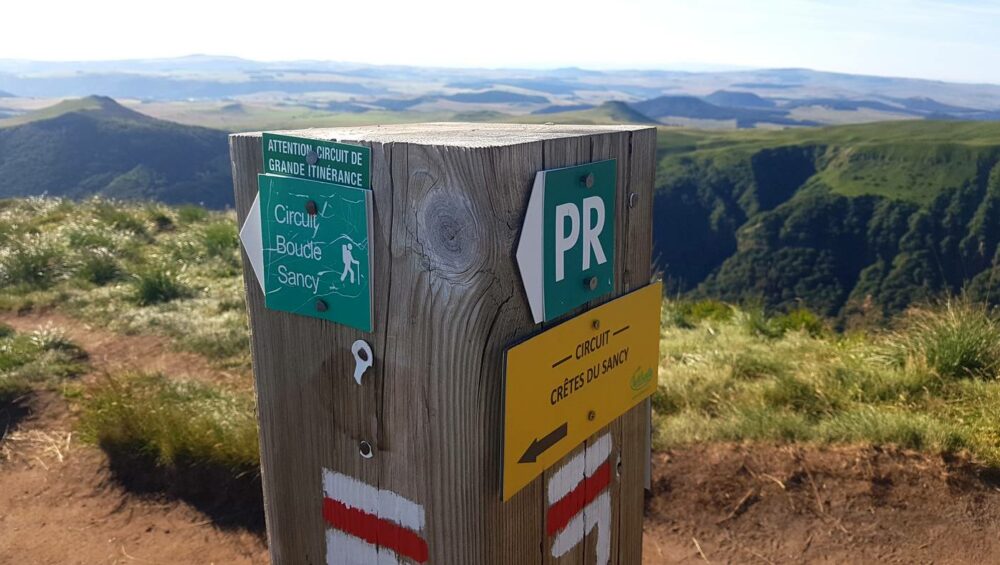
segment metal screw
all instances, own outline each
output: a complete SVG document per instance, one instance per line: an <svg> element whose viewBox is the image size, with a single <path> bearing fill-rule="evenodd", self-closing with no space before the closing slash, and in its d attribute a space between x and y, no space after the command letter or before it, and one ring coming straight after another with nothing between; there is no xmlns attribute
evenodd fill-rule
<svg viewBox="0 0 1000 565"><path fill-rule="evenodd" d="M373 447L368 441L362 440L359 445L359 450L362 457L369 459L373 457L374 453Z"/></svg>
<svg viewBox="0 0 1000 565"><path fill-rule="evenodd" d="M598 286L598 281L597 277L590 277L584 281L586 287L591 291L595 290Z"/></svg>
<svg viewBox="0 0 1000 565"><path fill-rule="evenodd" d="M310 165L315 165L318 161L318 156L316 152L311 150L306 153L306 162Z"/></svg>
<svg viewBox="0 0 1000 565"><path fill-rule="evenodd" d="M306 201L305 208L306 212L310 215L316 215L318 210L316 202L312 200Z"/></svg>
<svg viewBox="0 0 1000 565"><path fill-rule="evenodd" d="M600 329L600 324L601 326L600 320L595 320L592 322L592 326L594 330L596 330Z"/></svg>
<svg viewBox="0 0 1000 565"><path fill-rule="evenodd" d="M628 203L629 208L634 208L637 203L638 197L637 193L633 192L629 194Z"/></svg>
<svg viewBox="0 0 1000 565"><path fill-rule="evenodd" d="M317 299L315 303L315 309L320 312L326 312L328 309L328 305L325 301L321 299Z"/></svg>
<svg viewBox="0 0 1000 565"><path fill-rule="evenodd" d="M596 411L592 410L590 410L587 415L587 419L590 421L594 421L596 418Z"/></svg>
<svg viewBox="0 0 1000 565"><path fill-rule="evenodd" d="M589 189L594 187L595 182L595 178L593 173L589 173L580 179L581 183Z"/></svg>

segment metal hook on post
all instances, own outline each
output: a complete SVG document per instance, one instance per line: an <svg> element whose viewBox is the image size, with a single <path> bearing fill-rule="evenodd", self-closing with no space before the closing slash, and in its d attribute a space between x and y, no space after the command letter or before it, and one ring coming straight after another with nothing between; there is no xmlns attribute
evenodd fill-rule
<svg viewBox="0 0 1000 565"><path fill-rule="evenodd" d="M368 343L359 339L354 342L351 349L356 363L354 374L354 379L360 386L363 374L373 365L373 355L372 350Z"/></svg>

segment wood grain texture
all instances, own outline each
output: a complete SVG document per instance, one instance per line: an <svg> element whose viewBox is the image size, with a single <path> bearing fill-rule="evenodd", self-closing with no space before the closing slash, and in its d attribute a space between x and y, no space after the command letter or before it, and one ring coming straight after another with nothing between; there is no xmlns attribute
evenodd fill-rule
<svg viewBox="0 0 1000 565"><path fill-rule="evenodd" d="M536 333L513 254L536 171L613 157L618 160L618 241L615 297L649 280L651 201L656 132L652 128L475 124L421 124L398 126L302 130L290 135L362 144L372 148L374 332L368 334L319 320L267 310L251 269L244 270L261 436L261 451L268 537L274 563L325 563L325 529L321 512L323 467L336 471L421 504L426 512L430 563L590 563L595 557L592 538L556 562L551 559L545 532L545 473L505 504L500 499L503 404L503 352L512 342ZM621 477L613 482L612 563L638 563L641 557L643 422L647 410L641 405L606 429L613 435L612 464L621 456ZM230 136L238 220L242 224L257 191L256 175L262 171L260 134ZM351 377L354 362L349 346L362 337L374 348L375 364L359 387ZM377 448L372 459L359 457L358 442L368 440ZM629 192L645 193L634 210L627 209Z"/></svg>
<svg viewBox="0 0 1000 565"><path fill-rule="evenodd" d="M627 202L625 216L628 226L624 267L625 291L637 289L649 283L651 277L653 201L654 181L656 161L656 130L648 129L631 133L629 168L628 192L636 194L634 206L628 207ZM622 536L617 546L618 563L625 564L641 563L642 557L642 531L645 467L649 457L646 439L649 433L649 403L640 403L619 419L625 440L622 445L620 477L622 484L630 487L622 490L618 503L621 510L619 530Z"/></svg>

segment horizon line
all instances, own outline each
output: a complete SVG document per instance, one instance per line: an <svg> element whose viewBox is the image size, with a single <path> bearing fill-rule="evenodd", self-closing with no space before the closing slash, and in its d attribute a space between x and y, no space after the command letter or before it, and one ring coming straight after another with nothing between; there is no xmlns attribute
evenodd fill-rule
<svg viewBox="0 0 1000 565"><path fill-rule="evenodd" d="M990 82L986 80L968 80L946 79L899 75L888 75L828 70L810 67L784 66L748 66L694 62L682 62L653 66L604 66L588 67L584 65L544 66L477 66L400 64L396 63L374 63L328 59L287 59L267 60L248 58L243 56L200 53L191 53L183 55L152 57L95 59L33 59L0 57L0 63L65 65L83 64L146 63L181 61L186 59L231 60L264 65L300 64L304 63L382 68L440 69L459 71L529 71L536 72L573 70L600 73L655 72L695 74L746 73L776 71L805 71L824 74L893 79L973 86L1000 86L1000 82Z"/></svg>

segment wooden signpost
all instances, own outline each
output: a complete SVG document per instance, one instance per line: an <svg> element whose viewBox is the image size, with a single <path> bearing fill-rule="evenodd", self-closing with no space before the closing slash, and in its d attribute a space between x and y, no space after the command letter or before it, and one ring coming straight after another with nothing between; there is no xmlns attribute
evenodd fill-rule
<svg viewBox="0 0 1000 565"><path fill-rule="evenodd" d="M611 303L622 296L645 297L642 308L658 310L659 301L650 298L652 199L656 146L655 129L646 127L467 124L451 123L306 130L265 135L275 143L265 148L261 134L235 134L231 143L237 210L247 244L244 269L260 427L262 470L269 545L273 563L628 564L641 562L643 493L648 456L648 406L650 350L650 315ZM518 473L518 487L504 494L502 478L531 448L527 444L512 461L504 456L505 434L506 423L528 434L512 385L532 369L529 348L567 333L590 347L610 369L578 391L562 391L567 377L549 363L545 378L558 379L565 406L573 408L572 430L532 439L557 445L558 456L536 453L530 474ZM341 197L340 180L364 192L367 228L365 275L370 294L370 325L337 316L332 299L318 306L310 292L340 286L350 264L347 253L324 236L323 217L312 207ZM517 261L533 187L543 171L547 210L557 214L539 241L544 296L538 324ZM297 304L269 308L265 294L279 285L266 276L279 264L286 265L285 286L292 271L314 275L287 291ZM610 310L598 310L617 335L565 324L605 303ZM265 259L279 233L294 256L274 263ZM308 183L309 192L295 192L295 182L257 182L261 173ZM277 209L280 201L291 224L262 225ZM619 396L605 400L584 391L607 386ZM591 180L567 167L595 164ZM587 401L588 410L580 415L572 395ZM558 289L573 281L572 298ZM562 255L559 270L545 258ZM512 354L521 369L507 369Z"/></svg>

